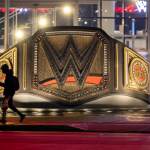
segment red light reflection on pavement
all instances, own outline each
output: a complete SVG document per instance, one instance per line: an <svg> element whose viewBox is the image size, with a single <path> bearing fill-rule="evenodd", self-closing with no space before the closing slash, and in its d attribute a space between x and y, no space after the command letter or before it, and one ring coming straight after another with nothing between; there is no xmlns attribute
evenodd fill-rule
<svg viewBox="0 0 150 150"><path fill-rule="evenodd" d="M131 134L123 133L125 134L119 133L98 133L76 132L0 132L0 149L7 150L150 150L150 135L146 134L137 134L129 133Z"/></svg>

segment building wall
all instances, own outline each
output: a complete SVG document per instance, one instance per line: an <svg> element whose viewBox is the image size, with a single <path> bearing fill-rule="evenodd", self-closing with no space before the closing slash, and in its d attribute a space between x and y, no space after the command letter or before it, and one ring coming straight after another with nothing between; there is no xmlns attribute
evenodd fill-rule
<svg viewBox="0 0 150 150"><path fill-rule="evenodd" d="M11 17L10 22L10 27L11 31L15 29L16 25L13 25L17 22L17 29L25 30L26 34L26 38L35 32L40 27L38 24L38 20L40 16L47 18L48 22L47 26L81 26L100 27L105 31L112 37L128 45L128 46L137 50L141 50L147 52L149 48L148 40L149 36L148 32L147 32L149 28L148 23L148 13L149 9L145 10L143 4L138 8L133 0L118 0L120 1L112 0L82 0L76 1L72 0L67 2L62 0L56 2L52 0L48 1L44 0L41 6L41 2L33 7L33 3L23 4L26 5L28 9L27 11L22 11L18 13L17 21L15 18ZM68 4L72 7L72 11L70 15L64 14L63 11L63 6ZM13 32L10 32L10 42L11 40L10 46L16 44L13 42L19 42L19 40L15 40ZM15 2L16 6L22 7L21 3L16 0ZM149 0L137 0L143 2L147 2L147 8L149 4ZM135 20L134 26L135 30L133 32L132 23L134 18ZM0 43L3 43L3 38L0 38ZM10 7L14 7L13 4L10 3ZM0 31L1 37L3 32ZM134 7L131 6L134 5ZM42 6L42 8L39 7Z"/></svg>

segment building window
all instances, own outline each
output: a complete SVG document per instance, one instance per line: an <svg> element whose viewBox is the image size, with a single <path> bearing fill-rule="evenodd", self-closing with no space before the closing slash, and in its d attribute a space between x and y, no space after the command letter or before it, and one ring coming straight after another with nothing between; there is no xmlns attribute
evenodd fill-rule
<svg viewBox="0 0 150 150"><path fill-rule="evenodd" d="M124 34L132 35L135 34L141 33L146 31L146 26L147 8L147 1L143 0L136 0L138 1L129 0L123 1L125 2L118 0L120 1L116 1L115 6L115 30L119 30L120 28L120 26L124 26ZM122 19L120 18L124 18L124 20L122 23Z"/></svg>
<svg viewBox="0 0 150 150"><path fill-rule="evenodd" d="M80 26L86 26L93 27L97 27L97 5L95 4L80 4L79 7L79 17L78 21Z"/></svg>

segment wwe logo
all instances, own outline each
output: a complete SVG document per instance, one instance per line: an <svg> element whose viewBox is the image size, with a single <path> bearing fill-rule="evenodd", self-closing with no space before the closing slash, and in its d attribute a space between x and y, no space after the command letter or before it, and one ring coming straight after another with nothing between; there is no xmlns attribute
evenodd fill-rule
<svg viewBox="0 0 150 150"><path fill-rule="evenodd" d="M146 12L147 8L147 2L143 0L138 0L137 2L136 0L136 5L138 9L139 12L143 12L142 11Z"/></svg>
<svg viewBox="0 0 150 150"><path fill-rule="evenodd" d="M97 52L97 50L100 44L99 45L99 40L96 34L91 41L91 43L89 43L89 47L85 49L81 52L76 46L72 36L69 36L68 38L65 46L61 51L54 48L53 46L47 38L46 35L44 35L42 45L49 62L50 65L54 74L59 85L63 85L69 74L71 70L72 70L79 85L81 85L85 80L88 74L90 68L92 64L94 59Z"/></svg>

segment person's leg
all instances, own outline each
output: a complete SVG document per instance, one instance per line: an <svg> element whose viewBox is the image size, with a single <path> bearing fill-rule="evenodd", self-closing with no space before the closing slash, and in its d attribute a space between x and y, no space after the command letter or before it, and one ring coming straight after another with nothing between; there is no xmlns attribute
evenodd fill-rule
<svg viewBox="0 0 150 150"><path fill-rule="evenodd" d="M8 111L2 111L2 123L6 123L6 112Z"/></svg>
<svg viewBox="0 0 150 150"><path fill-rule="evenodd" d="M2 123L6 123L6 117L7 109L2 109Z"/></svg>
<svg viewBox="0 0 150 150"><path fill-rule="evenodd" d="M2 110L2 123L6 123L6 116L8 107L8 103L9 97L4 97L1 108Z"/></svg>
<svg viewBox="0 0 150 150"><path fill-rule="evenodd" d="M20 121L22 122L25 117L25 115L20 112L15 106L13 103L13 97L10 97L9 101L8 102L8 107L18 114L20 117Z"/></svg>
<svg viewBox="0 0 150 150"><path fill-rule="evenodd" d="M10 98L8 102L8 107L18 114L20 117L20 122L24 122L23 121L25 117L25 115L20 112L15 106L13 103L13 96L11 97Z"/></svg>
<svg viewBox="0 0 150 150"><path fill-rule="evenodd" d="M12 97L11 96L8 102L8 107L18 114L20 116L22 116L22 113L14 106Z"/></svg>

